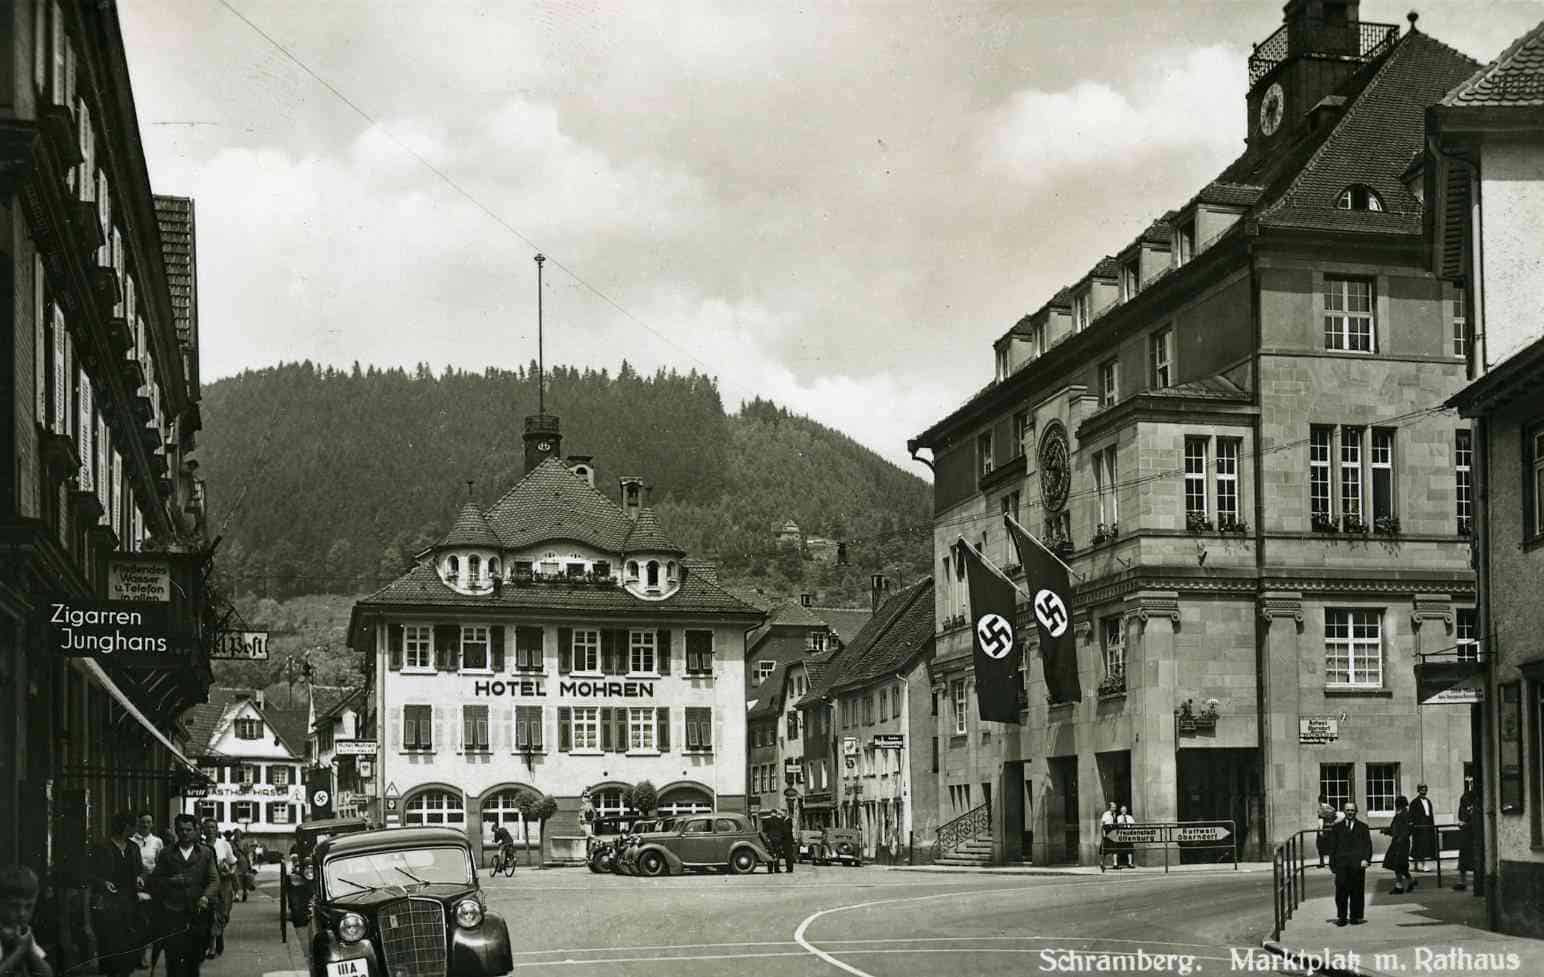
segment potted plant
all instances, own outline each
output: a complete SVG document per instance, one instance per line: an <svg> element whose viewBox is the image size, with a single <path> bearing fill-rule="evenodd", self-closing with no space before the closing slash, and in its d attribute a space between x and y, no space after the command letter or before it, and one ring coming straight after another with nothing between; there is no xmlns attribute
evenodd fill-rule
<svg viewBox="0 0 1544 977"><path fill-rule="evenodd" d="M1225 534L1247 535L1249 531L1249 526L1247 522L1236 516L1220 516L1218 522L1218 531Z"/></svg>
<svg viewBox="0 0 1544 977"><path fill-rule="evenodd" d="M1098 694L1101 698L1122 695L1126 693L1126 680L1123 672L1118 671L1108 674L1098 687Z"/></svg>
<svg viewBox="0 0 1544 977"><path fill-rule="evenodd" d="M1107 524L1100 522L1091 541L1091 545L1098 546L1112 538Z"/></svg>
<svg viewBox="0 0 1544 977"><path fill-rule="evenodd" d="M1400 520L1396 517L1386 515L1377 517L1374 521L1373 531L1381 535L1396 536L1400 534Z"/></svg>
<svg viewBox="0 0 1544 977"><path fill-rule="evenodd" d="M1343 531L1349 534L1359 534L1363 535L1367 534L1369 530L1367 524L1363 521L1359 515L1351 514L1343 515L1342 524Z"/></svg>
<svg viewBox="0 0 1544 977"><path fill-rule="evenodd" d="M1311 516L1311 527L1314 532L1329 533L1337 533L1339 529L1338 525L1329 514L1316 512Z"/></svg>
<svg viewBox="0 0 1544 977"><path fill-rule="evenodd" d="M1192 533L1207 532L1212 530L1212 525L1205 512L1197 510L1192 510L1186 512L1186 530Z"/></svg>

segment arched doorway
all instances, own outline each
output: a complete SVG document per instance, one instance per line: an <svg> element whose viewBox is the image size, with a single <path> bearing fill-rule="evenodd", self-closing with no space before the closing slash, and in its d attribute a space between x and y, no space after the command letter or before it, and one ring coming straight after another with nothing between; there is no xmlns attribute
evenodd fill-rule
<svg viewBox="0 0 1544 977"><path fill-rule="evenodd" d="M540 793L529 788L511 787L494 791L483 798L480 805L481 835L482 844L489 849L493 846L493 832L496 825L503 825L509 832L518 847L535 847L540 844L541 830L537 822L528 820L522 825L517 801L522 790L529 791L540 797Z"/></svg>
<svg viewBox="0 0 1544 977"><path fill-rule="evenodd" d="M403 826L438 826L461 827L465 826L465 809L463 796L459 792L437 788L423 790L409 797L404 804Z"/></svg>
<svg viewBox="0 0 1544 977"><path fill-rule="evenodd" d="M684 784L666 788L660 795L657 805L657 813L662 816L678 816L705 813L713 811L713 799L707 789L696 785Z"/></svg>

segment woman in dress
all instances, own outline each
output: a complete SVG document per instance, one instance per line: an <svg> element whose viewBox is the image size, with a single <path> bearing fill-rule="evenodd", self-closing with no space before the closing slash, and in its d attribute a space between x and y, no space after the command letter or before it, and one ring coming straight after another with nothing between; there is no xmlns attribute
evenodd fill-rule
<svg viewBox="0 0 1544 977"><path fill-rule="evenodd" d="M94 847L91 856L91 882L94 929L98 940L99 968L104 977L126 977L138 967L141 958L139 929L138 892L142 885L143 865L139 848L130 838L138 822L133 814L121 813L113 817L110 838Z"/></svg>
<svg viewBox="0 0 1544 977"><path fill-rule="evenodd" d="M1121 844L1121 852L1117 859L1117 865L1123 864L1127 868L1134 868L1134 843L1126 842ZM1116 822L1120 827L1131 826L1135 824L1135 819L1128 806L1124 804L1120 806Z"/></svg>
<svg viewBox="0 0 1544 977"><path fill-rule="evenodd" d="M1399 894L1412 890L1417 884L1410 874L1410 859L1411 837L1409 803L1405 796L1401 795L1395 799L1395 813L1393 821L1388 828L1383 829L1384 833L1391 835L1391 841L1382 861L1383 867L1393 872L1396 877L1392 893Z"/></svg>
<svg viewBox="0 0 1544 977"><path fill-rule="evenodd" d="M1473 863L1473 823L1475 812L1475 801L1472 778L1466 778L1464 791L1460 799L1457 812L1457 820L1460 826L1460 843L1458 859L1458 882L1452 887L1456 891L1463 891L1467 890L1468 874L1474 870Z"/></svg>

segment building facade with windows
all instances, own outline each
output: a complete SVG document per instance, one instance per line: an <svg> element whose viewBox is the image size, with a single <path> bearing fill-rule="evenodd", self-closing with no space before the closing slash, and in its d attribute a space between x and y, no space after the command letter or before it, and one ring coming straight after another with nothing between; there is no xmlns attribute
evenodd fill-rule
<svg viewBox="0 0 1544 977"><path fill-rule="evenodd" d="M303 772L307 763L305 735L308 707L304 702L284 709L268 702L260 691L212 687L209 701L193 708L182 718L189 731L188 751L208 784L189 792L204 795L183 797L181 811L203 817L214 817L222 832L235 829L275 851L285 851L294 840L295 826L305 818L307 807Z"/></svg>
<svg viewBox="0 0 1544 977"><path fill-rule="evenodd" d="M160 820L171 815L189 770L181 751L177 716L205 695L211 680L207 651L214 626L207 577L203 487L188 464L200 428L194 210L191 200L154 195L146 165L115 5L20 0L6 5L0 37L8 62L0 108L0 205L6 230L0 265L6 377L0 438L0 791L0 862L25 864L47 878L73 874L69 861L105 832L117 811L149 810ZM96 602L114 596L113 576L130 563L168 611L168 653L163 664L60 655L48 623L49 601ZM86 955L77 948L48 946L57 968L79 966Z"/></svg>
<svg viewBox="0 0 1544 977"><path fill-rule="evenodd" d="M1394 797L1428 782L1441 821L1453 818L1471 748L1467 709L1419 703L1413 669L1419 656L1454 648L1474 629L1470 538L1474 492L1469 425L1440 411L1462 381L1469 334L1458 289L1430 274L1423 259L1420 187L1409 166L1423 148L1422 109L1476 69L1475 62L1420 32L1358 21L1356 5L1293 1L1281 29L1249 56L1248 137L1244 154L1194 195L1009 332L1044 337L983 390L910 443L933 454L939 635L933 674L943 755L940 796L950 814L985 808L999 860L1095 861L1099 814L1109 800L1130 805L1137 820L1231 819L1242 856L1260 858L1274 841L1311 824L1318 794L1359 801L1375 826L1391 816ZM967 594L951 549L962 536L1030 592L1002 523L1003 513L1015 515L1071 566L1081 699L1050 702L1040 667L1029 665L1022 726L977 721ZM1034 661L1034 619L1021 601L1019 631Z"/></svg>
<svg viewBox="0 0 1544 977"><path fill-rule="evenodd" d="M803 779L808 788L806 800L817 792L830 792L834 824L860 830L865 859L892 862L910 861L914 844L930 848L937 825L936 782L936 742L932 740L931 665L935 632L933 582L929 577L886 597L854 640L820 665L815 679L796 704L803 741Z"/></svg>
<svg viewBox="0 0 1544 977"><path fill-rule="evenodd" d="M464 828L471 840L490 847L494 824L508 823L518 838L520 793L552 796L560 807L540 842L550 858L584 858L584 818L625 813L623 790L645 779L656 786L662 813L746 809L746 637L765 617L718 586L711 565L693 561L661 531L638 477L622 477L618 503L596 489L590 459L560 460L557 417L537 415L526 420L526 475L486 511L468 501L444 541L424 553L403 577L355 605L350 628L351 644L366 654L380 746L371 782L372 814L387 825L443 825Z"/></svg>
<svg viewBox="0 0 1544 977"><path fill-rule="evenodd" d="M372 775L373 752L364 755L349 748L355 744L373 742L374 728L364 709L368 701L362 688L311 686L310 694L309 742L306 755L308 764L328 770L334 817L363 817L368 809L368 798L363 789L366 774Z"/></svg>
<svg viewBox="0 0 1544 977"><path fill-rule="evenodd" d="M1473 707L1486 732L1477 788L1485 886L1492 927L1534 937L1544 936L1544 639L1544 610L1538 599L1544 568L1544 307L1537 288L1544 250L1538 231L1544 218L1544 116L1539 113L1537 93L1544 88L1544 24L1538 26L1428 110L1425 182L1431 201L1428 224L1432 269L1443 278L1466 286L1463 314L1474 325L1469 384L1449 401L1474 426L1470 447L1479 592L1477 633L1484 655L1443 656L1426 664L1432 684L1483 689L1483 701Z"/></svg>

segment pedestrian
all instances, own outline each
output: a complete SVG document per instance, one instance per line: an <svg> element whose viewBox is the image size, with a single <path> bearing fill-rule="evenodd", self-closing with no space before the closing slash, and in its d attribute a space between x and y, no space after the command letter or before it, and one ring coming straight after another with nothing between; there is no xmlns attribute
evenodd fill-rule
<svg viewBox="0 0 1544 977"><path fill-rule="evenodd" d="M1318 867L1323 869L1326 864L1326 858L1330 850L1332 830L1342 817L1341 813L1330 804L1326 794L1321 793L1318 798L1318 816L1319 826L1316 832L1316 848L1319 860Z"/></svg>
<svg viewBox="0 0 1544 977"><path fill-rule="evenodd" d="M1118 845L1110 839L1109 833L1117 824L1118 814L1116 802L1110 801L1105 812L1101 815L1100 824L1100 845L1101 867L1103 867L1106 854L1113 853L1113 868L1117 870L1121 868Z"/></svg>
<svg viewBox="0 0 1544 977"><path fill-rule="evenodd" d="M143 888L143 862L139 848L130 838L138 819L129 812L113 816L110 837L93 848L90 862L93 926L98 939L98 966L104 977L125 977L138 967L140 955L138 892Z"/></svg>
<svg viewBox="0 0 1544 977"><path fill-rule="evenodd" d="M1409 859L1411 840L1408 799L1402 794L1395 798L1393 822L1382 832L1391 836L1391 840L1382 860L1382 866L1394 873L1395 880L1392 892L1396 894L1412 891L1418 883L1411 877Z"/></svg>
<svg viewBox="0 0 1544 977"><path fill-rule="evenodd" d="M0 975L7 977L52 977L53 971L42 948L36 941L31 925L39 894L39 878L28 868L16 864L0 868Z"/></svg>
<svg viewBox="0 0 1544 977"><path fill-rule="evenodd" d="M204 841L211 850L219 881L217 898L211 900L210 913L210 944L206 951L206 959L213 959L223 954L224 946L224 931L234 905L236 859L230 842L222 836L214 818L208 817L203 821Z"/></svg>
<svg viewBox="0 0 1544 977"><path fill-rule="evenodd" d="M771 857L768 864L770 874L778 874L781 870L781 861L783 829L781 813L775 810L766 814L763 821L768 850Z"/></svg>
<svg viewBox="0 0 1544 977"><path fill-rule="evenodd" d="M246 902L248 895L254 887L249 843L245 841L240 830L236 829L231 834L230 841L236 861L236 890L241 902Z"/></svg>
<svg viewBox="0 0 1544 977"><path fill-rule="evenodd" d="M1123 860L1125 868L1134 869L1134 842L1124 841L1119 844L1121 854L1117 856L1118 867L1122 867L1119 863ZM1127 805L1121 805L1116 821L1117 825L1123 827L1135 825L1135 818L1130 812Z"/></svg>
<svg viewBox="0 0 1544 977"><path fill-rule="evenodd" d="M1457 820L1460 827L1459 835L1458 882L1452 887L1456 891L1463 891L1467 889L1468 874L1474 870L1473 861L1473 822L1476 811L1476 799L1474 794L1472 777L1465 777L1465 790L1460 799L1457 812Z"/></svg>
<svg viewBox="0 0 1544 977"><path fill-rule="evenodd" d="M1330 863L1335 879L1335 901L1337 913L1336 926L1345 926L1348 922L1355 925L1364 924L1365 874L1372 857L1372 844L1367 826L1357 818L1358 808L1354 801L1348 801L1343 808L1344 818L1334 827Z"/></svg>
<svg viewBox="0 0 1544 977"><path fill-rule="evenodd" d="M1428 795L1428 784L1422 783L1418 785L1418 795L1411 805L1410 817L1411 835L1411 855L1415 871L1422 872L1426 870L1425 861L1437 859L1437 839L1433 803Z"/></svg>
<svg viewBox="0 0 1544 977"><path fill-rule="evenodd" d="M140 851L142 862L142 878L147 879L153 873L158 855L165 846L161 837L156 833L153 815L142 810L138 818L136 831L132 839ZM139 930L144 937L140 967L148 969L153 976L160 952L158 944L152 939L153 921L150 910L151 900L149 893L143 890L137 893Z"/></svg>
<svg viewBox="0 0 1544 977"><path fill-rule="evenodd" d="M781 835L781 856L787 863L787 872L792 875L797 859L797 842L791 813L785 811L780 818L782 826Z"/></svg>
<svg viewBox="0 0 1544 977"><path fill-rule="evenodd" d="M177 841L161 852L149 883L154 902L157 933L167 958L167 977L198 977L207 945L211 905L219 898L220 882L212 848L199 842L197 820L192 814L178 814L173 822Z"/></svg>

